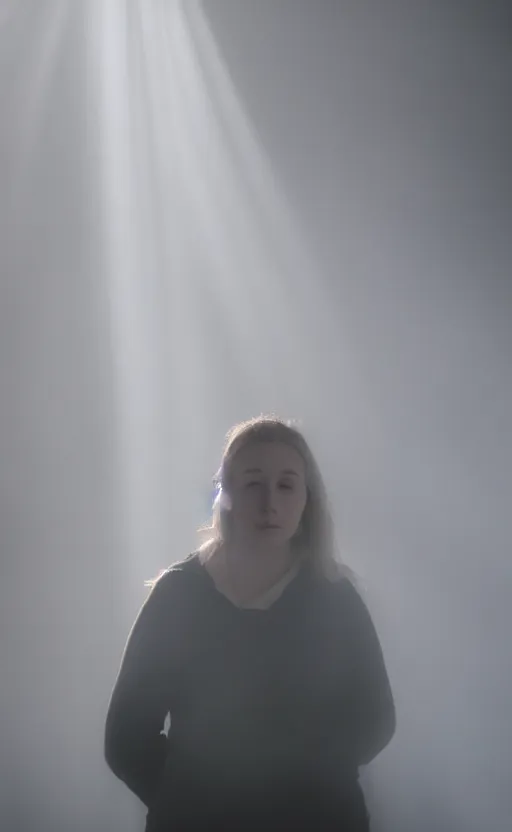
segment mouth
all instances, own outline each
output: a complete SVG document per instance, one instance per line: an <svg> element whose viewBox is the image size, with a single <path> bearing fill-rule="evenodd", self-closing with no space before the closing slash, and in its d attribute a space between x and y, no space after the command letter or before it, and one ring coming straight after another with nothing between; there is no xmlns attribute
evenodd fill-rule
<svg viewBox="0 0 512 832"><path fill-rule="evenodd" d="M280 527L279 525L275 524L260 524L259 528L264 530L269 529L279 529Z"/></svg>

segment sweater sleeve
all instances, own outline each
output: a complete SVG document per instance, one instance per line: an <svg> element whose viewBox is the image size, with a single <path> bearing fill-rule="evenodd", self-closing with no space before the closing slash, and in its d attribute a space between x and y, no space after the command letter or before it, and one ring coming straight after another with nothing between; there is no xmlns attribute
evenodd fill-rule
<svg viewBox="0 0 512 832"><path fill-rule="evenodd" d="M165 718L170 709L168 698L169 669L166 665L169 651L165 626L168 621L169 596L169 572L156 583L142 607L129 634L107 712L104 741L104 751L106 762L113 772L148 807L165 763L167 752L167 739L162 732Z"/></svg>
<svg viewBox="0 0 512 832"><path fill-rule="evenodd" d="M352 727L357 765L368 765L388 744L396 731L396 716L394 700L386 668L382 649L368 609L355 587L348 580L346 584L350 614L350 638L353 650L352 705Z"/></svg>

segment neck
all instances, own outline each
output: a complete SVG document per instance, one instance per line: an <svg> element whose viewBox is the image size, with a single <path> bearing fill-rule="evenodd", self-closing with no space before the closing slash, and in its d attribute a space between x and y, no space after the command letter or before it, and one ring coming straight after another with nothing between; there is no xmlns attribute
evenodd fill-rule
<svg viewBox="0 0 512 832"><path fill-rule="evenodd" d="M241 596L249 598L256 597L279 580L291 567L294 559L294 555L289 546L271 547L252 547L242 544L229 543L224 546L224 560L232 583Z"/></svg>

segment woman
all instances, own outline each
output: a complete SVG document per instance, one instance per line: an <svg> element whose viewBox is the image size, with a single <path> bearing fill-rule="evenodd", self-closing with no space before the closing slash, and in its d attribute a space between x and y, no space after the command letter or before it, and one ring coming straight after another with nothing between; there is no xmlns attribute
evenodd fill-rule
<svg viewBox="0 0 512 832"><path fill-rule="evenodd" d="M381 649L370 616L347 572L335 559L333 528L321 475L306 441L297 428L274 417L260 417L233 427L228 436L217 481L218 492L206 542L193 554L166 570L154 583L129 636L108 711L105 738L105 756L110 768L148 806L146 832L202 830L282 830L286 828L366 832L370 824L358 778L359 767L370 762L389 742L395 730L395 709ZM163 730L170 713L170 731Z"/></svg>

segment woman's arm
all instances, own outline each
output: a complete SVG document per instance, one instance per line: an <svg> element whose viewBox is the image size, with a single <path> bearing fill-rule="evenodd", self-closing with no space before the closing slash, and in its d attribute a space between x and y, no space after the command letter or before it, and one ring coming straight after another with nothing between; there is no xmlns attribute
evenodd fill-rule
<svg viewBox="0 0 512 832"><path fill-rule="evenodd" d="M394 701L381 647L371 616L363 600L352 584L347 580L346 584L350 626L350 637L353 650L353 667L354 673L352 691L354 740L358 766L370 763L388 744L396 731L396 715Z"/></svg>
<svg viewBox="0 0 512 832"><path fill-rule="evenodd" d="M165 718L170 709L168 694L170 649L168 640L169 628L169 584L173 576L167 572L155 585L142 607L132 628L124 651L120 668L111 697L106 720L104 744L104 751L106 762L117 777L148 806L150 802L164 765L167 752L167 739L162 732Z"/></svg>

